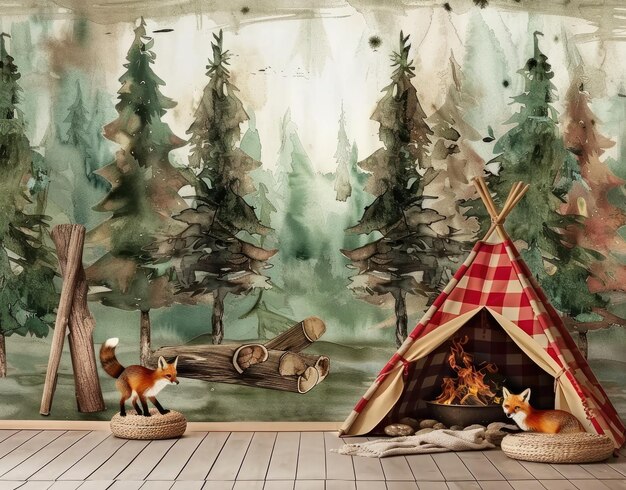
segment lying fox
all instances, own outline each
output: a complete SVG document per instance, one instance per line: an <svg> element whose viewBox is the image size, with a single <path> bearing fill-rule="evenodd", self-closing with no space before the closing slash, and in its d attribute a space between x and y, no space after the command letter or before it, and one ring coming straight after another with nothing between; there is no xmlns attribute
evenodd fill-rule
<svg viewBox="0 0 626 490"><path fill-rule="evenodd" d="M110 338L100 348L100 361L105 372L116 379L116 386L121 394L120 405L120 416L126 416L125 403L129 398L138 415L150 416L147 400L151 401L161 415L168 414L169 410L164 409L156 399L156 395L168 384L179 384L177 377L177 367L178 357L170 364L161 356L158 360L158 366L155 370L137 365L132 365L125 368L120 364L115 355L115 349L119 342L119 338ZM139 406L137 400L141 402L143 412Z"/></svg>
<svg viewBox="0 0 626 490"><path fill-rule="evenodd" d="M505 388L503 388L503 402L502 407L507 417L512 418L521 429L525 431L529 431L555 434L560 433L585 432L585 430L580 422L574 416L567 412L562 410L536 410L531 407L529 400L531 392L530 388L526 389L520 395L512 394Z"/></svg>

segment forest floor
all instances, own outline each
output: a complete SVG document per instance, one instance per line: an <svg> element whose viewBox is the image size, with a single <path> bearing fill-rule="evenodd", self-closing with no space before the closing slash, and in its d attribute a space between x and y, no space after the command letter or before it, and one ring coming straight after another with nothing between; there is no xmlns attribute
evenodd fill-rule
<svg viewBox="0 0 626 490"><path fill-rule="evenodd" d="M186 379L181 379L180 386L166 387L158 398L165 407L182 411L189 421L342 421L347 415L394 351L393 347L385 348L376 345L346 346L331 342L317 341L307 352L328 355L331 360L331 373L323 382L306 395L264 389ZM49 339L11 337L8 342L9 377L0 381L0 419L40 419L39 409L49 350ZM50 419L61 420L109 420L118 408L118 395L112 378L101 372L101 380L107 411L93 414L81 414L76 410L73 380L69 352L65 347ZM622 418L626 421L626 378L622 375L626 368L626 362L596 359L589 362ZM131 364L136 357L133 348L120 345L117 353L122 364Z"/></svg>

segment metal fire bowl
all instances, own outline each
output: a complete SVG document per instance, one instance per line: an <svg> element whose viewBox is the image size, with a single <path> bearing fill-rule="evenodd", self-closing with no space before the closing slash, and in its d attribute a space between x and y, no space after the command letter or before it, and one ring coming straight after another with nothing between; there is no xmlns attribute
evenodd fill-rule
<svg viewBox="0 0 626 490"><path fill-rule="evenodd" d="M492 422L501 421L508 421L501 406L499 405L476 406L470 405L442 404L431 401L426 401L427 406L432 418L444 424L448 427L455 425L466 427L474 424L478 424L486 426Z"/></svg>

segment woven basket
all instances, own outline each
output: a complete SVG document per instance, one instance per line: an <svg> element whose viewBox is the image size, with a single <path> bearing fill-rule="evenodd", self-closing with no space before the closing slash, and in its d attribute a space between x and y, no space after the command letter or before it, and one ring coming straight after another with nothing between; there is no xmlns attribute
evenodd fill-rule
<svg viewBox="0 0 626 490"><path fill-rule="evenodd" d="M140 416L134 411L129 411L125 417L121 417L119 413L113 416L110 425L111 430L114 435L119 438L141 440L151 440L176 438L182 436L186 430L187 422L184 416L180 412L172 411L164 415L160 415L156 409L150 409L151 417Z"/></svg>
<svg viewBox="0 0 626 490"><path fill-rule="evenodd" d="M502 451L510 458L527 461L547 463L588 463L601 461L607 459L612 455L614 448L613 440L605 435L601 435L585 433L557 434L524 433L520 434L508 435L502 440L501 447Z"/></svg>

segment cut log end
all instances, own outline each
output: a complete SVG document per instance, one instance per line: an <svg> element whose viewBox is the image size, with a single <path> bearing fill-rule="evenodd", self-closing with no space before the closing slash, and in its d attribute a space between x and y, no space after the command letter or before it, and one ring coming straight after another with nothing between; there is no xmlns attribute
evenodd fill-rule
<svg viewBox="0 0 626 490"><path fill-rule="evenodd" d="M315 365L316 370L318 371L319 377L318 383L324 380L328 374L330 370L330 359L324 356L320 356Z"/></svg>
<svg viewBox="0 0 626 490"><path fill-rule="evenodd" d="M236 371L241 374L250 367L252 366L266 361L268 357L268 351L262 344L247 344L239 347L233 354L233 365Z"/></svg>
<svg viewBox="0 0 626 490"><path fill-rule="evenodd" d="M290 352L285 352L281 357L279 361L279 374L282 376L300 375L304 373L308 366L302 357L297 354Z"/></svg>
<svg viewBox="0 0 626 490"><path fill-rule="evenodd" d="M320 318L316 317L309 317L303 321L303 331L306 337L312 342L314 342L320 338L326 331L326 327L324 323Z"/></svg>
<svg viewBox="0 0 626 490"><path fill-rule="evenodd" d="M298 379L298 383L297 388L298 388L298 392L302 394L306 393L312 389L318 384L319 380L319 374L316 368L311 366L306 368L306 369Z"/></svg>

